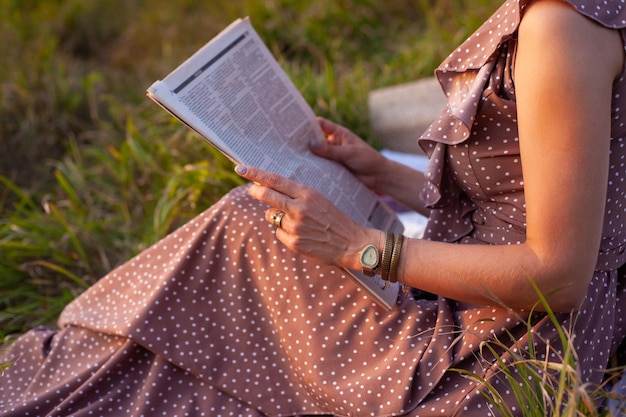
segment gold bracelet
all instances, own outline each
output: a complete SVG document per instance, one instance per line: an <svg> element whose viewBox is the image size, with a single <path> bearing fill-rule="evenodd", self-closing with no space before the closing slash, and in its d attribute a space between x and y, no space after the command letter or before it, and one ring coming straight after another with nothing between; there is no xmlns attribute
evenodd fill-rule
<svg viewBox="0 0 626 417"><path fill-rule="evenodd" d="M381 276L384 281L387 281L388 279L390 264L393 249L394 237L394 233L387 231L386 234L386 239L382 254L381 265Z"/></svg>
<svg viewBox="0 0 626 417"><path fill-rule="evenodd" d="M401 253L404 237L401 233L395 237L392 255L390 260L389 273L388 280L394 284L397 280L397 270Z"/></svg>

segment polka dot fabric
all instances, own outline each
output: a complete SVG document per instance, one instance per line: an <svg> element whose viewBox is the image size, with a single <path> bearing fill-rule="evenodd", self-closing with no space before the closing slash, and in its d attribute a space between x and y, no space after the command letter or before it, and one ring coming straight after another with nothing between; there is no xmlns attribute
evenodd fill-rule
<svg viewBox="0 0 626 417"><path fill-rule="evenodd" d="M235 189L192 221L107 275L68 306L59 319L60 330L35 329L18 339L0 359L14 363L0 378L0 414L6 416L242 416L332 415L343 416L494 416L479 387L452 368L461 368L489 379L513 405L510 392L494 371L493 360L481 346L484 341L514 336L520 350L534 344L537 352L546 352L545 341L549 339L551 361L561 350L552 323L541 314L527 316L497 307L478 307L444 299L428 300L401 294L393 311L382 311L338 269L318 264L290 252L275 239L274 228L263 220L264 206L249 197L245 187ZM524 240L525 206L516 127L515 89L510 74L515 48L515 34L525 2L507 1L491 18L443 63L436 73L449 99L448 109L419 142L431 157L423 196L433 210L425 238L467 244L516 244ZM593 383L600 382L610 355L624 336L625 288L617 268L624 263L625 234L624 223L624 118L626 81L615 82L611 147L611 169L601 253L583 310L577 317L558 316L564 326L574 328L584 378ZM609 26L623 28L621 2L588 2L575 2L581 12ZM529 334L524 320L532 321L533 331Z"/></svg>

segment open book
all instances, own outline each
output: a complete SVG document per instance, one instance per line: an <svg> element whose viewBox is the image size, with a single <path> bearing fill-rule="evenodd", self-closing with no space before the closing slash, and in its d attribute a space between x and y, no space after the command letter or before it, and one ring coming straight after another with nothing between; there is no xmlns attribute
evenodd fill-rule
<svg viewBox="0 0 626 417"><path fill-rule="evenodd" d="M402 226L395 213L343 166L315 155L309 149L310 140L316 136L325 139L314 113L253 28L248 18L236 20L162 80L157 81L146 91L149 97L208 141L234 162L274 172L317 190L361 225L400 232ZM399 285L385 286L380 277L367 277L359 271L347 271L351 277L373 296L374 300L388 310L395 304Z"/></svg>

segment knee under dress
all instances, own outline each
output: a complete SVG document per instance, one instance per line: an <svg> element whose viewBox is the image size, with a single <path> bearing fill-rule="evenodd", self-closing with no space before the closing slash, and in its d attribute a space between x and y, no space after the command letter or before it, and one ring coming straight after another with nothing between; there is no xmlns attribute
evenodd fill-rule
<svg viewBox="0 0 626 417"><path fill-rule="evenodd" d="M337 268L321 265L290 252L274 238L274 228L262 219L266 207L248 197L245 186L231 191L214 206L110 273L67 306L59 320L59 330L36 328L21 337L0 358L13 364L0 377L0 414L7 416L254 416L267 415L412 416L495 415L477 383L459 372L459 368L487 379L516 407L483 342L498 338L513 347L511 336L522 346L534 345L539 357L557 361L562 350L553 321L541 313L528 316L502 308L462 304L445 298L430 299L401 294L391 312L381 309ZM515 91L511 73L516 45L515 35L526 1L507 0L481 28L443 62L436 73L449 100L448 108L419 141L430 158L423 197L432 209L424 238L463 244L516 244L525 240L524 199L516 126ZM609 187L601 248L588 295L578 315L557 315L560 325L573 331L582 379L599 385L611 356L624 338L626 297L622 264L626 261L625 162L626 81L621 77L614 86ZM572 1L581 14L624 33L626 14L619 2L606 2Z"/></svg>

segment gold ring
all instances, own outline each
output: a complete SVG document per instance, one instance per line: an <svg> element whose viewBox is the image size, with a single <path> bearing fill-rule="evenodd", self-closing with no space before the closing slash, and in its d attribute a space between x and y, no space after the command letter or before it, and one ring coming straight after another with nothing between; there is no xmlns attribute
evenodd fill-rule
<svg viewBox="0 0 626 417"><path fill-rule="evenodd" d="M282 221L282 220L285 215L285 212L281 210L279 210L274 214L270 216L270 217L272 221L273 225L280 229Z"/></svg>

